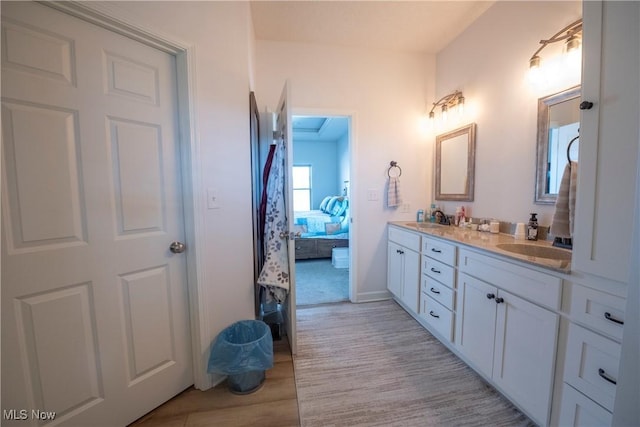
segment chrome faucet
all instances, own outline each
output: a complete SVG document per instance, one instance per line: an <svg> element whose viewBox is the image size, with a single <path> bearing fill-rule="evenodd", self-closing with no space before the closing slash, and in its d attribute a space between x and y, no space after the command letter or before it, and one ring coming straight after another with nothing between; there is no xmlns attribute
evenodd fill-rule
<svg viewBox="0 0 640 427"><path fill-rule="evenodd" d="M436 223L445 225L449 225L451 224L449 219L441 210L438 209L432 212L436 219Z"/></svg>

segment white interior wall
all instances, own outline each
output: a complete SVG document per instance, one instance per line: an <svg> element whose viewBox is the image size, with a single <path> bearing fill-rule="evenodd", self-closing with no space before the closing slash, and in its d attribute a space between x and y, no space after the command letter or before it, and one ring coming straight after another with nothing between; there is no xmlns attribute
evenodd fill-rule
<svg viewBox="0 0 640 427"><path fill-rule="evenodd" d="M472 217L493 217L510 222L527 222L530 212L537 212L540 224L547 226L551 223L554 206L534 205L537 125L537 98L571 87L551 87L544 93L533 89L527 80L528 60L538 47L539 40L550 37L563 27L581 17L581 1L565 2L497 2L464 32L437 55L436 92L439 97L458 89L463 91L466 101L465 123L455 123L451 126L477 122L475 193L475 202L437 202L449 213L454 212L457 205L463 204L470 207ZM549 46L540 54L544 62L554 50ZM577 80L570 85L580 84Z"/></svg>
<svg viewBox="0 0 640 427"><path fill-rule="evenodd" d="M311 176L312 183L311 205L311 209L318 209L324 197L339 194L336 141L310 141L298 140L294 138L293 147L293 155L294 165L311 165L312 169Z"/></svg>
<svg viewBox="0 0 640 427"><path fill-rule="evenodd" d="M275 110L285 80L290 79L294 115L298 109L334 112L338 110L352 113L356 118L352 127L352 156L351 203L356 233L351 236L357 247L353 266L358 270L355 301L361 301L387 297L386 284L386 223L390 220L413 219L417 209L425 206L431 186L431 148L425 135L420 130L420 120L425 108L425 94L428 90L427 81L433 80L434 58L418 54L310 44L290 43L258 40L256 44L256 87L259 106ZM401 181L405 202L409 204L408 212L386 208L384 194L390 160L396 160L403 170ZM370 189L378 193L378 201L369 201L367 195Z"/></svg>
<svg viewBox="0 0 640 427"><path fill-rule="evenodd" d="M348 130L337 142L337 147L336 145L338 164L338 175L339 194L343 194L345 186L348 188L349 183L344 181L349 181L350 172L349 149L349 136L350 132ZM347 196L351 196L348 193Z"/></svg>
<svg viewBox="0 0 640 427"><path fill-rule="evenodd" d="M205 232L202 237L204 252L201 256L206 295L202 295L201 305L210 316L203 326L201 356L205 365L209 354L209 344L222 329L237 320L254 318L253 295L251 189L249 137L249 97L252 63L251 17L248 3L244 2L109 2L109 6L127 19L157 33L193 45L195 53L195 123L199 146L199 167L202 172L200 193ZM220 209L207 209L206 188L217 189Z"/></svg>

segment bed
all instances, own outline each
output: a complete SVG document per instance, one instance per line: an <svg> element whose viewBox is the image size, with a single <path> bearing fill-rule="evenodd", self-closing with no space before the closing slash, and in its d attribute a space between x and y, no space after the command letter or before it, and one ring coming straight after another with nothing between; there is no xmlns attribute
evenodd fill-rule
<svg viewBox="0 0 640 427"><path fill-rule="evenodd" d="M294 231L301 234L295 241L295 259L331 258L333 247L348 247L349 241L349 205L348 198L343 196L328 196L323 199L318 210L304 211L294 211Z"/></svg>

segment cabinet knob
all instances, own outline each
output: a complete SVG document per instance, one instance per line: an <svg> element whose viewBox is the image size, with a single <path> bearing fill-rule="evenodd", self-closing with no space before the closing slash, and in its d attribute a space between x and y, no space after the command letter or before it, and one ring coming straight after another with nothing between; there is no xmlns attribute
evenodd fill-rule
<svg viewBox="0 0 640 427"><path fill-rule="evenodd" d="M588 110L592 108L594 104L592 103L594 102L584 101L582 102L581 102L579 106L580 110Z"/></svg>
<svg viewBox="0 0 640 427"><path fill-rule="evenodd" d="M504 302L504 299L500 297L499 297L495 299L495 301L498 305L499 304Z"/></svg>
<svg viewBox="0 0 640 427"><path fill-rule="evenodd" d="M489 293L485 296L489 299L493 299L495 298L495 294L491 293Z"/></svg>

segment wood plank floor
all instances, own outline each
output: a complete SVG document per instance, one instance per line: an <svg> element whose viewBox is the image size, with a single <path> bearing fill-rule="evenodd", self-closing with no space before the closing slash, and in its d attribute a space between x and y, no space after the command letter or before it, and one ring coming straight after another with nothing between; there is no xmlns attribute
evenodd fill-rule
<svg viewBox="0 0 640 427"><path fill-rule="evenodd" d="M174 398L133 423L129 427L240 427L244 426L279 427L299 426L300 424L292 357L286 340L274 341L274 367L266 372L266 379L262 388L254 393L242 396L231 393L225 384L221 384L214 388L203 392L190 387Z"/></svg>

